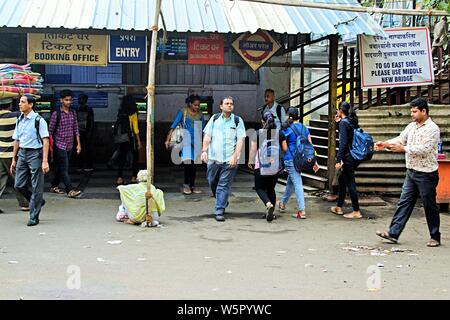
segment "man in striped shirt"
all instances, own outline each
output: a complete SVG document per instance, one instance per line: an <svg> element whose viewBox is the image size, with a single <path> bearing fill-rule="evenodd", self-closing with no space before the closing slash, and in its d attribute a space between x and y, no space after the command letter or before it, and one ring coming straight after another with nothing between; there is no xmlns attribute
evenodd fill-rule
<svg viewBox="0 0 450 320"><path fill-rule="evenodd" d="M13 154L13 141L12 136L14 132L17 119L21 113L17 112L11 112L10 109L12 101L11 99L7 100L0 100L0 196L2 195L6 187L9 176L12 176L10 170ZM16 190L16 197L22 210L24 211L28 211L29 202ZM0 208L0 213L4 213L3 212Z"/></svg>

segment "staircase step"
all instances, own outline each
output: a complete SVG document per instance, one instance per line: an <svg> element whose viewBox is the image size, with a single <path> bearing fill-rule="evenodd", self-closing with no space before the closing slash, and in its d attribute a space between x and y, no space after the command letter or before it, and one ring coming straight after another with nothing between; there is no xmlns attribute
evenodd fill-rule
<svg viewBox="0 0 450 320"><path fill-rule="evenodd" d="M404 178L400 178L390 177L388 179L384 177L356 177L356 184L359 185L402 185L404 181Z"/></svg>
<svg viewBox="0 0 450 320"><path fill-rule="evenodd" d="M393 195L397 195L401 194L402 189L401 187L393 186L383 186L385 185L377 186L358 186L357 184L357 191L363 193L381 193Z"/></svg>
<svg viewBox="0 0 450 320"><path fill-rule="evenodd" d="M405 178L406 168L402 168L402 171L379 171L359 170L359 166L356 172L356 177L362 177L360 178L367 177L372 177L379 178L384 177L388 179L393 178L391 177L398 178Z"/></svg>
<svg viewBox="0 0 450 320"><path fill-rule="evenodd" d="M316 136L311 134L310 136L312 140L314 146L328 146L328 137ZM337 148L339 145L339 139L337 139Z"/></svg>
<svg viewBox="0 0 450 320"><path fill-rule="evenodd" d="M309 122L309 126L312 127L323 128L328 129L328 121L326 120L310 120Z"/></svg>

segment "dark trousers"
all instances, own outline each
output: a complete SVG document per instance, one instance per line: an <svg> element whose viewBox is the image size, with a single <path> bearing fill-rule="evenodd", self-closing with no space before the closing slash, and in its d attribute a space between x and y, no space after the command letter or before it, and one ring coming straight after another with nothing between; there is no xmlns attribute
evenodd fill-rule
<svg viewBox="0 0 450 320"><path fill-rule="evenodd" d="M430 173L420 172L408 169L406 173L406 177L402 189L402 191L399 202L390 226L389 233L392 237L397 238L399 237L411 215L418 197L420 196L424 207L427 222L431 238L440 242L441 235L439 231L440 223L439 209L436 203L436 189L439 180L439 176L437 171Z"/></svg>
<svg viewBox="0 0 450 320"><path fill-rule="evenodd" d="M91 133L80 131L81 152L77 157L77 164L79 169L88 169L93 168L93 153L94 155L92 148L92 138Z"/></svg>
<svg viewBox="0 0 450 320"><path fill-rule="evenodd" d="M0 198L6 188L9 177L15 178L14 174L10 174L10 168L12 160L12 158L0 158ZM15 189L16 198L17 198L20 207L28 207L29 205L28 201L24 198L20 192Z"/></svg>
<svg viewBox="0 0 450 320"><path fill-rule="evenodd" d="M138 163L139 158L138 160L139 155L138 151L131 142L127 142L119 144L118 169L118 177L123 178L123 171L127 160L127 156L129 152L131 152L133 157L132 164L132 176L137 178L137 174L139 170Z"/></svg>
<svg viewBox="0 0 450 320"><path fill-rule="evenodd" d="M43 153L42 149L20 149L18 153L18 158L16 166L15 184L14 187L18 191L29 201L30 215L30 220L34 222L38 220L42 206L44 190L44 174L42 170Z"/></svg>
<svg viewBox="0 0 450 320"><path fill-rule="evenodd" d="M255 172L255 189L259 197L265 205L269 202L275 205L276 201L276 195L275 188L278 180L278 176L262 176L258 168Z"/></svg>
<svg viewBox="0 0 450 320"><path fill-rule="evenodd" d="M343 161L344 163L342 167L342 172L338 180L339 185L338 190L338 196L337 207L343 207L345 200L347 188L351 199L353 211L358 211L360 210L357 191L356 190L355 174L355 170L358 166L359 162L355 160L349 154Z"/></svg>
<svg viewBox="0 0 450 320"><path fill-rule="evenodd" d="M69 162L71 155L71 151L60 149L55 145L54 148L53 153L56 158L56 169L54 177L51 186L53 187L58 187L61 181L61 179L64 184L66 193L69 193L73 188L69 174Z"/></svg>
<svg viewBox="0 0 450 320"><path fill-rule="evenodd" d="M193 188L196 186L195 185L197 166L198 165L194 164L192 160L187 160L183 162L184 170L184 183L185 187Z"/></svg>

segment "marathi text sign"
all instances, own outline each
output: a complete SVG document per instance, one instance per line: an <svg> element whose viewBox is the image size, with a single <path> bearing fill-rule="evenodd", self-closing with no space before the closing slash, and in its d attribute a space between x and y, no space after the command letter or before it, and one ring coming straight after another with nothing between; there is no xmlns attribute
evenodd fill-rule
<svg viewBox="0 0 450 320"><path fill-rule="evenodd" d="M43 64L81 65L84 66L106 66L108 58L107 56L108 48L108 36L104 35L73 34L59 33L33 33L28 35L28 63Z"/></svg>
<svg viewBox="0 0 450 320"><path fill-rule="evenodd" d="M111 35L109 39L109 63L147 63L147 36L125 35Z"/></svg>
<svg viewBox="0 0 450 320"><path fill-rule="evenodd" d="M223 35L219 34L210 34L206 37L190 37L188 40L188 64L201 64L220 65L224 65L224 39Z"/></svg>
<svg viewBox="0 0 450 320"><path fill-rule="evenodd" d="M433 84L434 78L430 40L428 28L409 28L387 29L385 31L389 38L374 36L360 36L359 41L362 89L389 87L416 86Z"/></svg>
<svg viewBox="0 0 450 320"><path fill-rule="evenodd" d="M260 67L276 53L281 47L266 31L260 31L254 34L248 33L240 35L233 43L232 46L254 71L255 71Z"/></svg>

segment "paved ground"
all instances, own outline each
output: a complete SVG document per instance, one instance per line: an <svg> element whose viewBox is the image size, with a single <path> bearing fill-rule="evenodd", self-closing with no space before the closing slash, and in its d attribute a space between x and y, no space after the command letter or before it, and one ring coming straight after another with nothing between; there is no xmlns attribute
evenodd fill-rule
<svg viewBox="0 0 450 320"><path fill-rule="evenodd" d="M121 224L113 220L119 204L113 186L103 188L110 199L87 199L92 195L100 193L102 187L90 186L95 192L86 192L86 198L75 200L46 193L47 203L41 217L41 224L33 228L26 228L27 215L16 210L16 203L11 194L0 200L0 205L7 213L0 215L0 299L438 299L450 299L449 238L450 215L442 214L443 247L430 249L425 246L428 237L427 228L421 209L416 209L398 245L383 243L374 234L375 230L386 228L392 215L393 205L364 208L365 220L348 221L328 213L329 204L316 197L307 197L308 219L299 221L285 214L270 224L260 218L263 207L249 188L251 177L239 175L226 223L217 223L210 214L213 202L206 191L203 196L187 198L177 193L178 187L167 182L166 198L167 210L161 220L163 228L143 228ZM68 289L76 287L78 270L80 275L80 290ZM295 209L292 200L287 208ZM391 252L399 248L405 252Z"/></svg>

